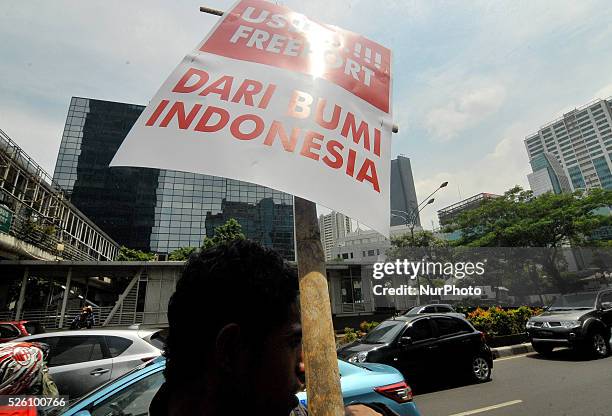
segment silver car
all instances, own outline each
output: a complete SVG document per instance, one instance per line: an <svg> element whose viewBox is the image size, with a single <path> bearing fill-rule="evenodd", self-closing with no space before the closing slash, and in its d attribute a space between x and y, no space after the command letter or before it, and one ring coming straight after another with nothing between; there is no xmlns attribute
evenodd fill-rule
<svg viewBox="0 0 612 416"><path fill-rule="evenodd" d="M66 331L41 334L21 338L20 341L31 341L40 342L50 345L50 350L48 360L49 371L61 395L67 395L71 399L79 397L108 381L121 376L142 363L161 355L164 342L164 330L156 329L117 329L113 330L99 329Z"/></svg>

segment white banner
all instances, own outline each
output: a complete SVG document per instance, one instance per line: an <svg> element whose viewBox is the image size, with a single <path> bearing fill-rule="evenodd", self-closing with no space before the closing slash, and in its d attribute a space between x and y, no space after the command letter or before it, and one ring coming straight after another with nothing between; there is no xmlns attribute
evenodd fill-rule
<svg viewBox="0 0 612 416"><path fill-rule="evenodd" d="M140 166L215 175L263 185L310 200L351 217L388 236L390 213L389 191L392 118L391 113L390 51L368 39L332 26L317 23L284 7L258 0L242 0L227 13L195 51L186 56L161 87L129 133L109 166Z"/></svg>

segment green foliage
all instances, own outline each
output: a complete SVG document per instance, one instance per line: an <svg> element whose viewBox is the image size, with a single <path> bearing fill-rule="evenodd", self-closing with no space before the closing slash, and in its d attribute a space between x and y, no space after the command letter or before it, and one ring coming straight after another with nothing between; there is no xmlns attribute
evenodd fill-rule
<svg viewBox="0 0 612 416"><path fill-rule="evenodd" d="M152 261L156 256L152 253L147 253L140 250L131 249L121 245L119 253L116 260L119 261Z"/></svg>
<svg viewBox="0 0 612 416"><path fill-rule="evenodd" d="M392 256L399 249L411 247L444 247L448 246L448 242L436 237L433 232L426 230L422 230L412 233L407 233L397 236L392 237L391 240L392 248L388 254Z"/></svg>
<svg viewBox="0 0 612 416"><path fill-rule="evenodd" d="M183 261L188 259L189 257L196 249L195 247L181 247L171 252L169 256L169 260L172 261Z"/></svg>
<svg viewBox="0 0 612 416"><path fill-rule="evenodd" d="M525 332L525 326L528 319L533 316L542 313L540 309L523 306L515 309L505 310L498 307L494 307L487 309L478 308L471 313L467 314L467 318L477 330L484 332L488 336L498 336L519 334Z"/></svg>
<svg viewBox="0 0 612 416"><path fill-rule="evenodd" d="M343 343L350 343L358 339L359 337L358 333L352 328L348 327L347 326L344 330L344 334Z"/></svg>
<svg viewBox="0 0 612 416"><path fill-rule="evenodd" d="M596 245L589 237L597 228L612 224L612 217L598 214L595 209L612 205L612 191L597 189L560 194L546 193L534 198L532 191L523 190L519 185L505 192L503 197L486 200L480 207L460 213L454 224L445 228L445 232L461 231L461 237L453 244L457 246L486 247L558 247L567 242L583 245Z"/></svg>
<svg viewBox="0 0 612 416"><path fill-rule="evenodd" d="M242 231L242 227L235 218L230 218L226 223L222 225L215 228L213 237L205 237L203 241L203 248L209 248L225 242L236 240L244 240L246 237Z"/></svg>
<svg viewBox="0 0 612 416"><path fill-rule="evenodd" d="M364 322L361 322L360 327L361 331L365 333L368 333L377 326L379 325L379 322L374 321L370 322L366 321L362 321Z"/></svg>

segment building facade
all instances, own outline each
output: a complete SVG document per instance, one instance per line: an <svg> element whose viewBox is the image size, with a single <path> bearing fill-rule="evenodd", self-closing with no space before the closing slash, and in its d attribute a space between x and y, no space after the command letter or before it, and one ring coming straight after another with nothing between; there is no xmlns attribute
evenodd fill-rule
<svg viewBox="0 0 612 416"><path fill-rule="evenodd" d="M441 227L452 224L455 219L462 212L473 209L478 207L487 200L500 197L500 195L485 193L480 193L439 210L438 213L439 223Z"/></svg>
<svg viewBox="0 0 612 416"><path fill-rule="evenodd" d="M135 167L107 167L111 160L140 114L144 110L143 106L75 97L71 101L53 178L66 192L73 204L96 222L101 228L122 245L163 255L181 247L199 247L204 236L211 233L225 219L234 218L243 226L246 236L280 252L289 260L294 260L293 221L293 196L258 185L219 177L183 172Z"/></svg>
<svg viewBox="0 0 612 416"><path fill-rule="evenodd" d="M373 230L364 230L358 229L337 240L336 246L331 251L331 259L354 261L376 261L379 256L384 256L386 252L391 246L390 240L386 238L381 234Z"/></svg>
<svg viewBox="0 0 612 416"><path fill-rule="evenodd" d="M406 219L402 218L408 214L415 217L415 225L421 227L420 219L418 212L418 204L411 166L410 159L404 156L400 155L395 159L391 160L390 197L390 201L391 213L395 211L397 215L391 214L390 220L391 226L405 225Z"/></svg>
<svg viewBox="0 0 612 416"><path fill-rule="evenodd" d="M573 189L582 189L597 188L612 189L612 162L611 158L612 150L612 99L598 100L564 114L562 118L556 120L544 126L535 134L528 136L525 140L525 144L529 158L533 161L539 154L550 153L556 158L565 174L570 180Z"/></svg>
<svg viewBox="0 0 612 416"><path fill-rule="evenodd" d="M549 152L543 152L533 157L530 162L533 172L527 176L531 189L536 197L547 192L551 192L558 194L568 192L573 192L569 180L562 167L555 155Z"/></svg>
<svg viewBox="0 0 612 416"><path fill-rule="evenodd" d="M351 232L351 219L340 213L333 211L331 213L319 216L319 227L322 244L325 256L325 260L329 260L333 258L332 250L336 247L338 241L349 233Z"/></svg>

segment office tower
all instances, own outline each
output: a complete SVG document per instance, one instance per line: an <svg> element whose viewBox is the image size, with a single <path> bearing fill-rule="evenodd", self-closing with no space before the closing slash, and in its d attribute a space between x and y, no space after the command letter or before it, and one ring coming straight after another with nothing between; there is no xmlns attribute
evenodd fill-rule
<svg viewBox="0 0 612 416"><path fill-rule="evenodd" d="M339 239L346 236L351 230L351 220L343 214L333 211L326 215L319 215L319 226L322 244L326 260L330 260L332 257L332 250L336 245Z"/></svg>
<svg viewBox="0 0 612 416"><path fill-rule="evenodd" d="M610 156L612 149L612 112L611 108L612 100L597 100L567 113L560 118L546 125L525 139L525 144L530 160L541 154L550 153L555 156L564 172L570 180L573 189L580 189L597 188L612 189L612 162Z"/></svg>
<svg viewBox="0 0 612 416"><path fill-rule="evenodd" d="M546 152L538 154L530 160L533 172L528 175L528 180L535 197L547 192L552 192L556 194L567 192L573 192L569 180L559 162L553 153Z"/></svg>
<svg viewBox="0 0 612 416"><path fill-rule="evenodd" d="M394 226L406 224L406 218L414 216L415 225L420 227L421 223L418 213L418 205L414 182L411 167L410 159L404 156L400 155L395 159L391 160L390 201L391 213L397 215L391 215L390 220L390 225Z"/></svg>
<svg viewBox="0 0 612 416"><path fill-rule="evenodd" d="M287 259L294 261L293 221L293 196L258 185L219 177L183 172L135 167L107 167L111 160L140 114L144 110L144 106L74 97L71 102L53 179L66 190L72 202L121 245L162 254L167 254L180 247L200 247L204 236L211 233L221 220L235 218L243 227L246 236L278 251Z"/></svg>

